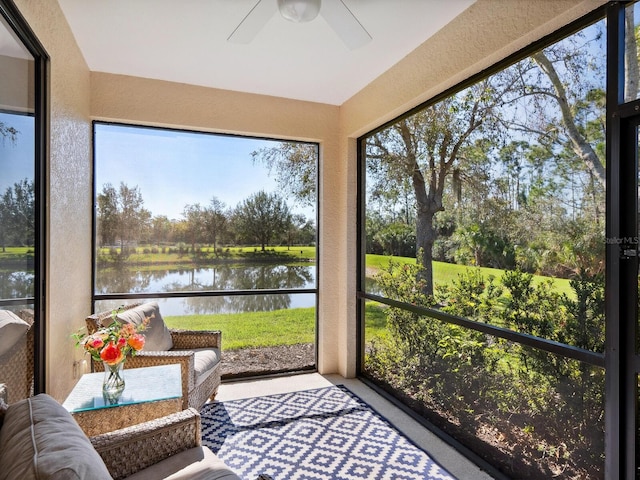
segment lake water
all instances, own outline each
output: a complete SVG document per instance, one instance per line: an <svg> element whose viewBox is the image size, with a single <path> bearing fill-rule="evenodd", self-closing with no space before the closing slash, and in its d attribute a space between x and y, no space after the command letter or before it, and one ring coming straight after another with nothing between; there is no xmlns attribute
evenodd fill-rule
<svg viewBox="0 0 640 480"><path fill-rule="evenodd" d="M249 265L239 265L193 268L178 268L143 271L132 268L111 269L99 271L96 280L96 294L119 293L141 293L220 290L291 289L309 289L316 288L316 265L277 265L269 264ZM247 311L270 311L283 308L301 308L314 307L316 301L315 294L286 294L213 297L196 297L158 300L163 306L162 311L169 315L182 315L190 313L233 313ZM0 272L0 298L19 298L33 295L33 272ZM122 300L97 302L97 312L115 308L122 304ZM369 293L381 294L375 280L367 277L365 290Z"/></svg>
<svg viewBox="0 0 640 480"><path fill-rule="evenodd" d="M243 290L278 289L307 289L316 288L316 266L259 264L254 266L248 264L195 268L183 268L161 269L149 271L130 268L112 269L99 271L96 279L96 294L117 293L136 293ZM217 297L194 297L163 299L158 299L163 315L206 314L269 311L281 309L315 307L316 298L314 294L304 293L288 293L263 295L258 294L244 295L228 295ZM123 301L99 301L96 306L97 312L117 307Z"/></svg>

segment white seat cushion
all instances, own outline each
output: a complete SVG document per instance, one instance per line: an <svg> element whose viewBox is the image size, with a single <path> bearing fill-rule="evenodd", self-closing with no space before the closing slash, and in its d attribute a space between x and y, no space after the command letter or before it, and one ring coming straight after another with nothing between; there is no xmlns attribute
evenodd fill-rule
<svg viewBox="0 0 640 480"><path fill-rule="evenodd" d="M128 480L157 480L161 479L168 480L239 480L240 478L231 470L207 447L195 447L167 458L158 463L136 473L128 478Z"/></svg>
<svg viewBox="0 0 640 480"><path fill-rule="evenodd" d="M220 354L220 350L216 348L202 348L200 349L194 349L194 373L195 377L194 380L196 385L200 383L206 377L210 370L214 368L220 361L221 356Z"/></svg>
<svg viewBox="0 0 640 480"><path fill-rule="evenodd" d="M18 344L20 339L25 335L29 328L29 324L12 312L8 310L0 310L0 357L1 357L9 352Z"/></svg>

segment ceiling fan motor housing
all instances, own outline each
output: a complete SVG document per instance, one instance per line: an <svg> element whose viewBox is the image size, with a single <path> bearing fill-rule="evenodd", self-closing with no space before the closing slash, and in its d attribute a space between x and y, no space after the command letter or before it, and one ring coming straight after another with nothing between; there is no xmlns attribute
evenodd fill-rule
<svg viewBox="0 0 640 480"><path fill-rule="evenodd" d="M320 10L321 0L278 0L278 8L282 17L293 22L300 23L308 22L316 18Z"/></svg>

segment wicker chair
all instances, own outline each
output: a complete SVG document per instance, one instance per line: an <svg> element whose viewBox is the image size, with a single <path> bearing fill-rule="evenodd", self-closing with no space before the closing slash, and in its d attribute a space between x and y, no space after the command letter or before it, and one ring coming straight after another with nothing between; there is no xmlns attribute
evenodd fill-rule
<svg viewBox="0 0 640 480"><path fill-rule="evenodd" d="M17 315L30 326L26 332L9 351L0 356L0 382L6 384L8 395L8 402L12 403L19 400L33 395L34 381L34 330L33 326L34 318L32 310L26 309L18 312Z"/></svg>
<svg viewBox="0 0 640 480"><path fill-rule="evenodd" d="M190 462L198 461L201 450L195 447L201 447L201 426L199 413L191 408L165 417L89 438L91 443L102 459L114 480L127 478L136 473L143 478L155 478L153 473L148 469L155 469L162 465L158 463L177 455L185 457L182 463L188 466ZM214 457L214 473L206 478L222 478L226 480L237 479L220 460Z"/></svg>
<svg viewBox="0 0 640 480"><path fill-rule="evenodd" d="M167 364L180 364L182 373L183 408L192 407L199 411L208 399L214 399L221 380L220 372L221 338L221 331L202 331L169 329L173 346L170 350L162 351L151 351L143 350L127 360L125 368L136 368ZM215 350L218 360L212 368L207 369L205 373L198 375L196 371L196 353ZM87 316L86 323L88 332L92 333L106 323L110 323L112 312L107 311ZM128 310L150 304L136 303L121 307L120 312L124 315ZM94 371L105 371L102 362L92 361Z"/></svg>

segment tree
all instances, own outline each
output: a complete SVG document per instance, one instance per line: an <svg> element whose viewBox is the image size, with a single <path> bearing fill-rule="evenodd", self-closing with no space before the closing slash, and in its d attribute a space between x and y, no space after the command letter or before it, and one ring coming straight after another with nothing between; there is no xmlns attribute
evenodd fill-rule
<svg viewBox="0 0 640 480"><path fill-rule="evenodd" d="M0 136L3 142L7 139L12 143L16 141L19 131L3 122L0 122Z"/></svg>
<svg viewBox="0 0 640 480"><path fill-rule="evenodd" d="M567 144L601 186L605 185L604 157L597 151L586 130L590 121L597 120L604 130L604 62L599 59L597 52L604 34L596 24L589 32L585 30L553 44L506 69L512 77L514 86L509 97L504 99L507 107L513 114L504 124L514 131L521 131L525 136L541 138L545 137L557 145ZM627 82L633 83L632 76L627 72ZM599 95L593 94L601 90Z"/></svg>
<svg viewBox="0 0 640 480"><path fill-rule="evenodd" d="M102 245L109 245L119 241L122 253L131 241L138 240L146 230L150 222L151 216L150 212L143 207L144 201L137 186L130 188L122 181L117 191L109 182L103 186L103 191L97 197L98 209L97 215L98 231Z"/></svg>
<svg viewBox="0 0 640 480"><path fill-rule="evenodd" d="M186 239L191 245L194 250L196 243L209 243L213 245L214 251L217 256L217 241L223 237L227 231L227 215L225 211L226 207L224 203L214 197L210 200L210 206L201 208L200 204L186 205L183 212L185 219L182 232Z"/></svg>
<svg viewBox="0 0 640 480"><path fill-rule="evenodd" d="M213 244L215 254L218 256L217 241L222 239L226 233L228 223L225 203L221 201L214 196L211 200L209 206L205 210L205 240Z"/></svg>
<svg viewBox="0 0 640 480"><path fill-rule="evenodd" d="M251 153L254 162L260 161L268 167L270 173L275 169L277 182L281 190L289 193L304 205L314 206L316 203L318 148L317 144L312 144L289 142L283 142L274 147L264 148Z"/></svg>
<svg viewBox="0 0 640 480"><path fill-rule="evenodd" d="M114 245L116 241L117 236L119 216L118 207L118 195L116 190L110 183L103 186L102 193L97 196L97 234L100 239L101 245Z"/></svg>
<svg viewBox="0 0 640 480"><path fill-rule="evenodd" d="M34 182L25 178L7 189L0 199L0 241L4 253L6 246L10 244L26 246L33 245L35 234L35 199Z"/></svg>
<svg viewBox="0 0 640 480"><path fill-rule="evenodd" d="M465 170L465 152L471 147L475 138L489 125L498 123L490 119L495 116L502 97L500 76L495 76L476 84L413 115L368 138L367 152L368 162L368 178L378 185L402 183L405 178L410 178L415 196L416 208L416 248L418 264L425 268L419 270L423 278L426 295L433 295L433 272L432 268L433 246L437 236L434 220L435 214L444 210L443 197L448 179Z"/></svg>
<svg viewBox="0 0 640 480"><path fill-rule="evenodd" d="M183 210L183 215L185 219L185 231L188 243L190 243L194 252L195 250L196 243L202 243L205 238L206 216L205 209L202 208L199 203L192 205L186 205Z"/></svg>
<svg viewBox="0 0 640 480"><path fill-rule="evenodd" d="M533 55L534 60L549 79L553 88L553 92L544 89L534 90L528 94L546 95L554 99L559 107L566 134L570 141L576 155L583 160L587 168L601 184L604 187L606 179L604 165L589 142L581 131L576 121L575 110L571 105L569 96L562 80L555 67L553 62L545 52L541 51ZM550 52L554 52L551 48ZM566 61L566 58L561 60Z"/></svg>
<svg viewBox="0 0 640 480"><path fill-rule="evenodd" d="M288 249L289 251L291 246L298 238L302 228L306 223L306 217L301 214L291 214L289 217L289 222L284 233L284 237L286 241Z"/></svg>
<svg viewBox="0 0 640 480"><path fill-rule="evenodd" d="M375 232L373 239L383 250L383 254L388 255L409 257L416 255L415 248L416 243L415 238L415 229L403 222L392 222L385 225Z"/></svg>
<svg viewBox="0 0 640 480"><path fill-rule="evenodd" d="M297 234L299 243L303 245L315 245L316 241L316 230L315 225L313 220L305 220L304 224L299 227Z"/></svg>
<svg viewBox="0 0 640 480"><path fill-rule="evenodd" d="M154 216L151 222L151 234L149 240L154 243L167 242L172 241L173 231L173 225L171 220L169 220L167 216L163 215Z"/></svg>
<svg viewBox="0 0 640 480"><path fill-rule="evenodd" d="M261 250L265 252L265 247L275 236L285 233L291 221L291 215L288 207L285 201L276 193L268 193L264 191L260 191L241 202L237 207L235 211L234 218L235 227L238 234L261 245Z"/></svg>

